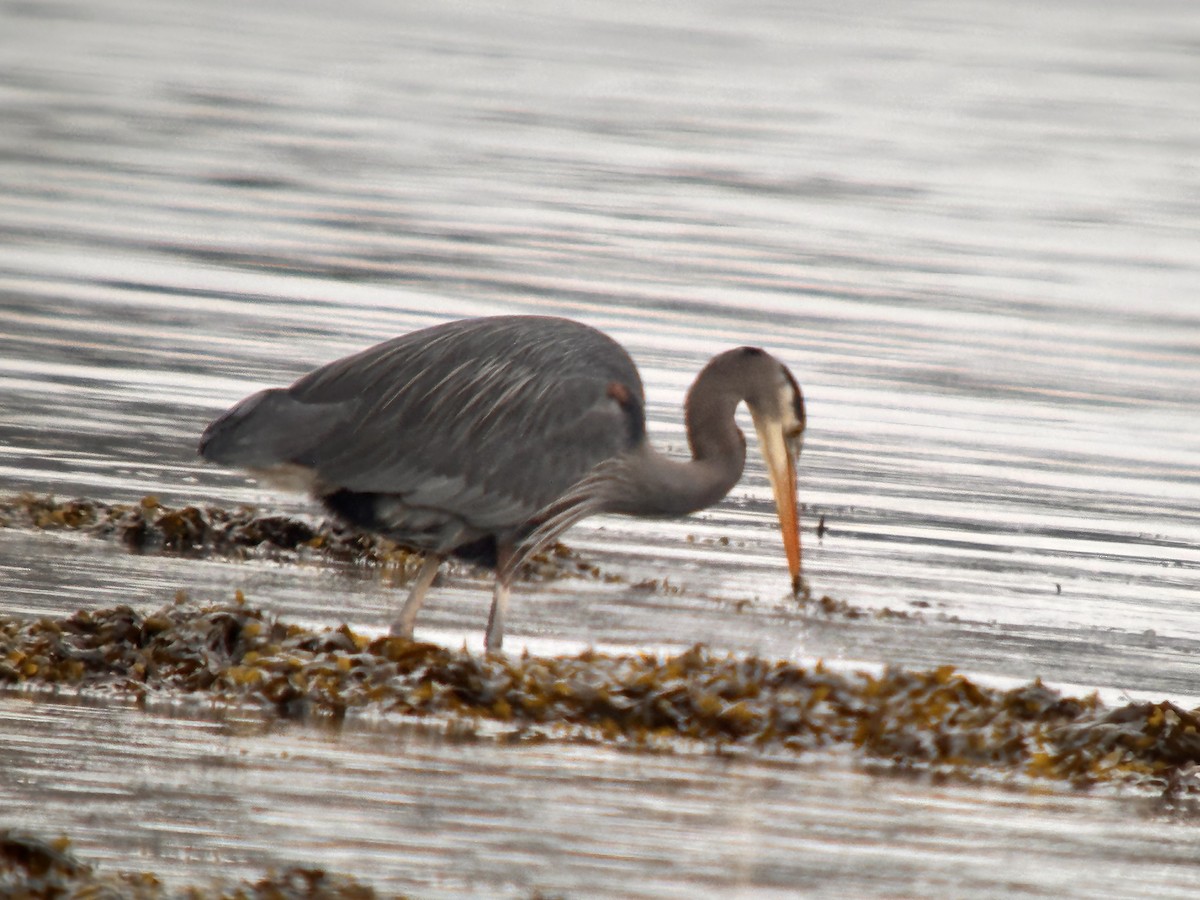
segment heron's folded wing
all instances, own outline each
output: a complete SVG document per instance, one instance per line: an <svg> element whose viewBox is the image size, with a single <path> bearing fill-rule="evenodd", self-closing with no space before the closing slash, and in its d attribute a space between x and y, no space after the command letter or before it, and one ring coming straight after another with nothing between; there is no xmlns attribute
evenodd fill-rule
<svg viewBox="0 0 1200 900"><path fill-rule="evenodd" d="M299 454L293 461L312 468L323 483L354 491L398 494L406 504L444 510L485 531L523 524L603 460L625 451L641 437L641 385L631 363L618 346L615 358L609 346L574 348L544 341L515 351L514 345L494 346L505 337L490 331L474 343L463 341L407 343L401 338L312 373L289 390L299 402L325 408L341 425ZM611 388L617 379L627 386L624 391Z"/></svg>

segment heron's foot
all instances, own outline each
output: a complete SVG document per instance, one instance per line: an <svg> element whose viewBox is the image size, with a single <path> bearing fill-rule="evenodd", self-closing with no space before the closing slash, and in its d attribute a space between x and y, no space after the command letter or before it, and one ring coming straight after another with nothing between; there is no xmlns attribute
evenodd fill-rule
<svg viewBox="0 0 1200 900"><path fill-rule="evenodd" d="M398 619L391 624L389 631L389 636L403 638L409 640L413 640L413 623L402 619Z"/></svg>
<svg viewBox="0 0 1200 900"><path fill-rule="evenodd" d="M506 587L503 591L503 599L494 599L485 635L485 652L490 653L500 653L503 642L504 619L507 603L507 591ZM498 598L502 591L498 588L496 593Z"/></svg>

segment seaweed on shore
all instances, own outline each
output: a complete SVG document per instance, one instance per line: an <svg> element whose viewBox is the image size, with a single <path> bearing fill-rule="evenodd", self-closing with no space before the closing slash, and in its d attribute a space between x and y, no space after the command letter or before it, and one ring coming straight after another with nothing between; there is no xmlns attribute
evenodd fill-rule
<svg viewBox="0 0 1200 900"><path fill-rule="evenodd" d="M398 567L414 575L423 557L382 536L349 528L329 520L314 525L302 519L280 515L263 515L248 506L230 510L215 506L168 507L149 495L136 504L109 503L85 499L58 500L50 496L25 494L0 501L0 527L15 525L43 530L66 530L118 541L133 553L163 553L195 557L250 558L312 557L334 562ZM526 565L524 575L539 579L574 577L613 579L560 543L534 557Z"/></svg>
<svg viewBox="0 0 1200 900"><path fill-rule="evenodd" d="M803 754L812 750L848 748L863 758L900 768L962 774L989 771L1065 781L1077 786L1116 782L1187 793L1200 757L1200 713L1164 701L1107 708L1095 697L1067 697L1037 681L1008 691L982 686L947 666L925 671L835 672L821 666L715 652L701 645L676 655L584 653L558 657L483 655L395 637L367 638L346 626L318 632L286 623L241 601L199 606L180 598L146 614L125 606L29 621L0 617L0 685L114 691L140 696L200 692L227 702L255 705L283 716L337 718L359 709L464 722L490 721L514 739L574 738L662 750L697 742L714 750Z"/></svg>
<svg viewBox="0 0 1200 900"><path fill-rule="evenodd" d="M47 840L37 835L13 829L0 830L0 895L11 900L67 900L71 898L120 898L124 900L279 900L375 900L379 895L370 887L349 876L335 874L314 868L290 867L253 881L244 881L234 886L189 887L181 890L169 890L155 874L144 872L105 872L75 855L65 837Z"/></svg>
<svg viewBox="0 0 1200 900"><path fill-rule="evenodd" d="M0 526L79 532L119 542L132 553L159 553L200 558L264 558L318 559L329 562L399 568L405 581L415 575L423 557L383 537L326 520L314 525L302 519L280 515L263 515L248 506L230 510L215 506L168 507L149 495L134 505L83 499L59 500L47 495L24 494L0 500ZM625 581L621 575L605 571L560 542L528 559L521 570L524 578L544 581L562 578L580 578L616 584ZM807 598L802 599L804 608L827 619L859 619L922 620L922 614L885 608L871 611L831 597ZM683 588L666 577L641 580L629 586L631 590L668 595L684 593ZM740 599L734 606L740 612L750 601ZM449 559L443 566L459 565Z"/></svg>
<svg viewBox="0 0 1200 900"><path fill-rule="evenodd" d="M500 724L515 738L562 736L669 749L674 741L699 741L721 751L750 750L793 752L842 747L897 767L966 773L983 770L1021 773L1083 785L1114 781L1155 787L1175 799L1192 795L1200 758L1200 713L1165 701L1106 708L1096 697L1068 698L1038 682L1007 691L981 686L947 666L923 672L889 668L880 674L834 672L825 668L716 652L702 645L675 656L581 654L573 657L485 656L392 637L367 638L346 627L317 632L286 624L246 604L239 594L234 602L199 607L182 597L146 614L124 606L31 621L0 617L0 685L128 692L134 694L201 692L228 702L257 704L287 717L341 717L359 708ZM326 558L408 567L410 554L381 537L244 510L166 508L150 497L133 506L78 500L62 502L28 495L0 504L0 524L72 529L119 539L132 549L191 554L323 554ZM599 573L561 546L539 562L535 577ZM828 614L851 615L824 597L819 605Z"/></svg>

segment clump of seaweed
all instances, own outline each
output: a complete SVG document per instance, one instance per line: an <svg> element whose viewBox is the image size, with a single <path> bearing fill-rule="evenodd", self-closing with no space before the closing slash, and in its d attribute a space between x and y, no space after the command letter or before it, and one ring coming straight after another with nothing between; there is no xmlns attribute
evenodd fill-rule
<svg viewBox="0 0 1200 900"><path fill-rule="evenodd" d="M395 637L368 638L345 626L318 632L288 624L246 604L239 596L235 602L198 606L182 598L146 614L124 606L32 621L0 618L0 684L130 692L201 692L230 702L256 704L288 717L341 717L356 709L462 721L490 720L515 739L575 738L664 750L692 741L722 752L805 752L842 747L896 767L959 774L987 771L1026 774L1084 785L1118 782L1181 792L1200 760L1200 714L1163 701L1106 708L1097 697L1068 698L1037 681L1008 691L979 685L948 666L926 671L841 672L779 660L715 652L701 645L675 655L585 653L559 657L483 655Z"/></svg>
<svg viewBox="0 0 1200 900"><path fill-rule="evenodd" d="M88 499L57 500L52 497L26 494L0 502L0 526L20 526L45 530L68 530L116 540L135 553L163 553L199 557L315 557L334 562L400 567L412 575L419 566L422 557L381 536L363 532L327 520L317 525L283 515L262 515L249 506L230 511L216 506L168 507L149 495L136 504L106 503ZM524 575L541 580L566 577L615 580L562 544L557 544L527 562Z"/></svg>
<svg viewBox="0 0 1200 900"><path fill-rule="evenodd" d="M922 621L925 617L919 612L912 612L901 610L894 610L889 607L870 610L856 606L844 600L823 595L818 598L808 598L802 602L805 608L828 619L858 620L870 617L879 620L897 620Z"/></svg>
<svg viewBox="0 0 1200 900"><path fill-rule="evenodd" d="M193 900L374 900L378 896L372 888L348 876L333 874L320 869L291 867L252 882L246 880L234 887L190 887L182 891L168 890L154 874L124 872L106 873L83 861L70 850L70 842L65 838L47 840L30 833L9 829L0 831L0 895L11 900L64 900L68 898L121 898L125 900L167 900L172 897Z"/></svg>
<svg viewBox="0 0 1200 900"><path fill-rule="evenodd" d="M167 507L150 495L135 504L107 503L84 499L60 501L52 497L24 494L0 504L0 524L17 525L46 530L69 530L117 540L133 552L165 552L183 555L244 557L255 553L267 555L313 552L341 561L380 563L403 561L408 552L382 538L336 527L327 523L317 526L281 515L259 515L253 508L243 507L232 511L213 506Z"/></svg>

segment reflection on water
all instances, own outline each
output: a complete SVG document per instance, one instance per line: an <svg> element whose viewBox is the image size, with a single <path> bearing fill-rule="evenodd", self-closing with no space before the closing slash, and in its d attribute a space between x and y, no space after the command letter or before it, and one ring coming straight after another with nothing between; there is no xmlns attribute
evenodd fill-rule
<svg viewBox="0 0 1200 900"><path fill-rule="evenodd" d="M238 878L260 875L264 867L320 862L385 889L426 897L555 895L609 897L692 897L698 891L757 896L909 895L930 890L945 896L988 896L1023 892L1070 896L1191 896L1197 859L1193 828L1157 820L1140 801L993 787L944 785L854 772L834 756L805 761L635 754L579 745L500 745L456 740L421 727L360 723L343 731L211 717L193 708L137 710L122 706L51 702L12 697L0 701L0 715L20 724L21 740L1 737L8 760L0 785L6 809L30 827L68 830L81 852L116 868L151 865L173 883L186 883L198 869ZM124 844L114 851L111 834L117 809L123 818ZM64 772L60 752L68 746L80 763Z"/></svg>
<svg viewBox="0 0 1200 900"><path fill-rule="evenodd" d="M802 467L807 577L813 589L866 609L912 612L909 620L830 619L792 604L764 473L755 458L742 485L718 508L675 524L602 519L575 529L569 542L625 582L528 585L516 592L510 625L513 646L710 644L776 655L961 667L973 673L1176 695L1196 694L1200 549L1200 313L1195 304L1200 123L1187 101L1200 73L1200 12L1182 0L1147 7L917 3L864 15L836 4L525 4L519 12L478 5L343 3L335 19L316 6L104 0L88 5L17 4L0 13L0 196L0 487L125 501L153 492L168 502L254 502L297 514L313 508L199 464L193 449L202 424L239 397L386 336L458 316L507 312L566 313L603 328L627 346L643 370L653 437L683 453L680 401L693 374L711 354L737 343L763 344L789 363L805 387L811 421ZM795 827L763 817L776 797L747 787L726 830L708 831L681 864L636 862L638 841L596 854L571 884L672 894L696 883L773 885L862 871L861 892L889 890L887 876L861 862L865 845L933 890L999 892L1012 852L1052 827L1039 803L1066 805L1079 858L1118 863L1105 803L966 792L951 799L1004 826L1010 843L968 859L936 790L846 774L833 782L890 807L851 804L804 770L785 766L756 777L803 781ZM329 567L132 557L102 542L0 530L0 594L5 609L34 615L122 601L155 606L181 586L200 598L244 589L252 600L304 621L380 626L397 600L372 574ZM32 707L4 739L38 741L67 760L83 745L71 715L145 728L156 749L213 726L176 717L163 729L117 707ZM686 822L690 798L671 779L713 779L718 762L613 756L602 765L664 819ZM337 737L335 753L420 759L391 789L442 827L461 798L438 795L435 756L388 732ZM459 569L430 598L421 633L448 642L479 639L488 602L484 580ZM566 815L592 785L563 748L467 747L468 766L563 769ZM304 820L304 797L240 782L267 853L288 821ZM462 878L509 871L499 859L525 860L520 816L493 813L496 847ZM136 828L106 841L61 803L32 823L94 835L90 849L120 860L143 840ZM393 870L396 836L381 813L368 824L382 883L412 886L422 866ZM352 846L312 819L311 853L332 865ZM492 797L509 812L530 800L520 778L497 778ZM614 841L649 813L638 806L605 808ZM129 803L127 772L108 756L95 770ZM185 767L175 788L144 787L148 803L208 780ZM313 753L328 737L290 728L280 740ZM225 761L267 739L239 736L211 753ZM628 585L666 576L682 593L634 591ZM1045 889L1087 893L1085 872ZM34 792L9 783L16 809L30 810ZM713 847L779 855L728 861ZM187 828L169 853L206 845ZM951 861L981 880L945 882ZM286 784L293 756L262 777ZM938 849L914 851L912 834L926 834ZM212 870L208 858L180 861L178 869ZM947 862L922 881L921 859ZM500 874L493 883L542 886Z"/></svg>

